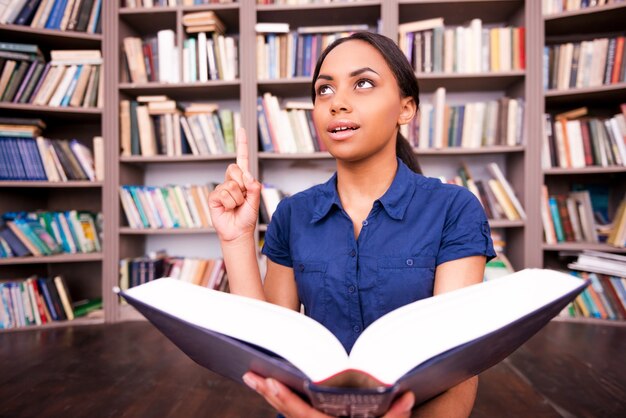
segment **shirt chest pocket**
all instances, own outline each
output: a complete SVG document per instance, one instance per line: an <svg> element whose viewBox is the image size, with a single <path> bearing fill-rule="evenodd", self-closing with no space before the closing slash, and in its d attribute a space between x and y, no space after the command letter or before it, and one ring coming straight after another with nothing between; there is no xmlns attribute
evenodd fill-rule
<svg viewBox="0 0 626 418"><path fill-rule="evenodd" d="M326 316L328 293L326 278L327 263L323 262L299 261L295 261L293 266L299 299L304 306L306 314L319 322L324 322Z"/></svg>
<svg viewBox="0 0 626 418"><path fill-rule="evenodd" d="M436 260L434 256L409 256L405 257L382 257L378 259L377 286L379 297L379 305L381 315L399 307L418 300L432 296L434 285L434 278L436 266Z"/></svg>

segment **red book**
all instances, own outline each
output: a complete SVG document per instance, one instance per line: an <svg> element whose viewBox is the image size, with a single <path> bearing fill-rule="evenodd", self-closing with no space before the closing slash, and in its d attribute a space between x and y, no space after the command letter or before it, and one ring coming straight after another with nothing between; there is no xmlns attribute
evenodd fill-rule
<svg viewBox="0 0 626 418"><path fill-rule="evenodd" d="M625 37L621 36L616 39L616 43L614 60L610 82L615 83L619 82L620 72L621 69L624 64L623 62L624 52L624 47Z"/></svg>
<svg viewBox="0 0 626 418"><path fill-rule="evenodd" d="M567 195L557 195L556 197L559 214L561 221L566 242L575 242L574 232L572 223L567 206Z"/></svg>
<svg viewBox="0 0 626 418"><path fill-rule="evenodd" d="M586 166L594 166L593 149L589 132L588 120L581 120L580 122L582 138L583 142L584 153L585 163Z"/></svg>

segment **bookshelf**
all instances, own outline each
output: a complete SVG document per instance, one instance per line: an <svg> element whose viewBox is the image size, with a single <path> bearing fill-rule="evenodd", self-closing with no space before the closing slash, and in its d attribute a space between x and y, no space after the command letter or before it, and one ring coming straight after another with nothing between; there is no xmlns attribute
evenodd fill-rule
<svg viewBox="0 0 626 418"><path fill-rule="evenodd" d="M34 275L41 277L63 276L73 300L101 297L108 284L103 278L103 268L106 257L106 249L98 252L69 254L65 253L46 256L26 256L0 259L0 280L26 278ZM2 180L0 184L0 213L16 211L64 211L76 209L103 213L105 181L70 181L62 182ZM46 125L42 135L47 138L76 139L93 151L93 137L102 135L104 109L96 107L61 107L5 102L0 102L0 111L5 118L37 118L43 120ZM102 34L84 33L36 28L12 24L1 24L0 29L0 42L37 44L46 61L50 60L50 50L96 49L102 51L107 43ZM77 318L72 321L55 321L39 326L44 328L78 324L104 323L104 315L94 318ZM30 329L35 325L15 330Z"/></svg>
<svg viewBox="0 0 626 418"><path fill-rule="evenodd" d="M258 144L256 97L267 92L284 99L309 99L311 78L302 77L268 80L256 78L255 23L289 22L290 27L349 24L364 24L393 39L397 39L399 25L416 20L444 17L446 26L466 25L471 18L480 18L485 26L525 26L526 65L523 70L471 73L418 73L423 104L429 102L437 88L444 87L448 95L458 102L498 98L503 96L523 98L525 103L523 126L524 140L520 145L476 148L415 149L426 175L436 176L457 168L462 161L479 172L489 161L498 163L524 206L527 216L525 221L492 220L491 227L501 231L507 242L506 252L516 268L564 266L558 252L596 249L625 253L604 245L572 243L557 245L544 245L540 211L541 186L544 182L557 190L567 190L571 181L604 182L615 184L612 211L624 190L626 169L617 167L574 169L541 169L541 143L544 111L566 110L582 103L605 109L619 103L626 91L626 83L564 90L543 90L543 49L545 44L623 29L626 7L623 3L542 17L542 2L526 0L373 0L293 5L257 5L254 0L242 0L227 4L141 8L124 7L124 1L102 1L102 35L30 28L16 25L0 25L0 40L38 44L42 50L91 48L102 50L105 92L103 108L72 109L5 103L0 103L2 114L26 117L40 117L48 123L47 136L54 138L72 134L88 140L93 135L104 136L105 180L101 182L79 182L54 184L42 182L0 182L0 210L62 210L76 207L101 211L105 220L102 253L0 260L0 273L4 276L66 273L77 292L103 297L105 321L113 322L136 317L131 309L119 303L110 289L118 283L120 259L138 256L163 247L174 256L188 250L209 257L220 257L219 243L212 228L131 229L127 223L120 201L119 187L125 185L203 184L222 181L225 167L235 160L234 154L213 155L153 156L120 156L120 102L146 95L164 95L179 102L212 102L240 112L242 125L249 135L249 155L252 174L261 180L278 184L286 180L285 191L294 192L326 180L335 169L331 156L326 152L286 154L262 152ZM126 75L123 39L128 36L150 36L162 29L172 29L176 45L180 47L187 36L181 20L187 13L213 10L226 25L226 34L237 36L239 51L239 75L237 79L170 83L156 82L132 83ZM267 225L258 225L259 240ZM181 72L183 66L180 58L175 62Z"/></svg>
<svg viewBox="0 0 626 418"><path fill-rule="evenodd" d="M571 42L574 43L612 36L623 35L624 27L623 23L626 18L626 3L615 3L543 15L542 44L547 46ZM589 116L609 117L619 112L619 105L624 102L623 96L626 91L626 82L613 82L590 86L563 88L553 88L542 91L543 103L543 112L554 114L585 106L589 109ZM614 216L618 205L625 195L626 166L588 166L580 168L569 168L555 167L542 169L543 181L551 194L566 193L575 185L594 187L601 185L607 186L608 214L610 219ZM624 248L617 248L606 244L586 242L566 242L548 245L544 242L542 246L541 264L548 267L564 266L572 253L584 250L594 250L619 254L625 254Z"/></svg>

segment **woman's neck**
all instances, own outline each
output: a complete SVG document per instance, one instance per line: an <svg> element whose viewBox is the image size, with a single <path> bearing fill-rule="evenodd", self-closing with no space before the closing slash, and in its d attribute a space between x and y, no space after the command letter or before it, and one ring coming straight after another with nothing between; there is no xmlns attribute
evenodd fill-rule
<svg viewBox="0 0 626 418"><path fill-rule="evenodd" d="M382 155L377 158L355 163L340 161L337 162L337 190L344 208L366 204L371 208L371 204L385 193L392 183L396 173L398 166L395 154L393 155Z"/></svg>

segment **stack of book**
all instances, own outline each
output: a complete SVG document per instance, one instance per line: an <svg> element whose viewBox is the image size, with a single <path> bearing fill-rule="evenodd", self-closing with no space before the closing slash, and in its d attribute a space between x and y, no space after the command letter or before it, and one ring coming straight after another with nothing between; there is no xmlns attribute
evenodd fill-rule
<svg viewBox="0 0 626 418"><path fill-rule="evenodd" d="M0 258L32 256L45 256L62 253L67 253L71 254L101 252L101 215L86 211L71 210L64 212L10 212L3 214L0 223Z"/></svg>
<svg viewBox="0 0 626 418"><path fill-rule="evenodd" d="M183 24L188 35L183 44L183 82L190 82L214 80L235 80L239 76L238 53L238 44L236 36L224 36L225 27L217 15L212 11L203 11L183 15Z"/></svg>
<svg viewBox="0 0 626 418"><path fill-rule="evenodd" d="M289 23L257 23L255 27L257 34L256 38L257 52L257 79L262 80L301 77L310 77L313 73L318 58L323 50L335 40L357 31L366 31L370 29L366 24L300 27L295 31L290 31Z"/></svg>
<svg viewBox="0 0 626 418"><path fill-rule="evenodd" d="M190 6L210 4L227 4L234 3L238 0L124 0L124 6L130 8L142 8L165 7L186 6Z"/></svg>
<svg viewBox="0 0 626 418"><path fill-rule="evenodd" d="M599 242L598 230L590 193L586 190L582 191L574 191L567 194L562 194L550 195L547 186L543 185L542 190L541 211L544 233L545 242L548 244L554 244L562 242L588 242L595 243Z"/></svg>
<svg viewBox="0 0 626 418"><path fill-rule="evenodd" d="M51 50L51 62L44 62L42 54L37 45L12 43L0 43L0 101L25 104L46 105L56 107L102 107L102 88L103 78L100 76L102 59L100 50Z"/></svg>
<svg viewBox="0 0 626 418"><path fill-rule="evenodd" d="M120 260L120 289L124 290L163 277L170 277L213 289L227 291L227 282L223 258L213 259L178 257L168 256L164 251L138 258L127 258Z"/></svg>
<svg viewBox="0 0 626 418"><path fill-rule="evenodd" d="M596 7L620 1L618 0L582 0L574 1L552 0L543 0L542 7L543 15L557 14L562 12L579 10L591 7Z"/></svg>
<svg viewBox="0 0 626 418"><path fill-rule="evenodd" d="M309 102L287 101L281 109L278 97L266 92L262 97L257 98L257 119L259 131L260 147L264 152L287 153L311 153L327 150L318 135L312 119L313 104Z"/></svg>
<svg viewBox="0 0 626 418"><path fill-rule="evenodd" d="M103 0L74 0L70 1L64 0L15 0L0 2L0 24L11 24L29 26L35 28L92 33L101 33L101 12Z"/></svg>
<svg viewBox="0 0 626 418"><path fill-rule="evenodd" d="M398 26L399 33L398 44L418 73L472 73L523 70L525 66L525 27L496 27L484 28L481 19L476 18L471 20L469 26L445 27L443 18L433 18L419 21L403 23Z"/></svg>
<svg viewBox="0 0 626 418"><path fill-rule="evenodd" d="M544 90L555 89L560 90L574 88L591 87L622 82L626 81L626 68L624 56L624 45L626 37L622 35L618 36L599 38L577 42L571 42L544 46Z"/></svg>
<svg viewBox="0 0 626 418"><path fill-rule="evenodd" d="M71 297L64 279L61 275L47 278L34 276L26 279L0 282L0 329L7 329L46 324L55 321L72 320L76 317L73 306ZM84 309L79 312L83 315Z"/></svg>
<svg viewBox="0 0 626 418"><path fill-rule="evenodd" d="M45 123L38 119L10 118L0 118L0 180L41 180L53 182L61 182L77 180L102 181L104 176L103 163L103 142L102 137L94 137L93 142L94 152L76 139L68 140L47 139L39 135L45 127Z"/></svg>
<svg viewBox="0 0 626 418"><path fill-rule="evenodd" d="M542 159L543 168L559 167L564 168L582 168L590 166L626 166L626 145L623 139L626 135L626 103L620 105L622 112L610 118L584 117L587 113L586 107L576 109L555 115L544 114L544 122L545 126Z"/></svg>
<svg viewBox="0 0 626 418"><path fill-rule="evenodd" d="M562 314L566 316L626 320L626 256L596 251L587 250L578 255L576 262L568 264L569 268L577 271L571 273L591 281L592 285L588 287L584 292L575 299Z"/></svg>
<svg viewBox="0 0 626 418"><path fill-rule="evenodd" d="M161 94L160 96L140 96L135 100L121 100L120 105L120 140L123 156L138 155L146 156L165 155L169 156L194 155L217 155L235 152L235 133L241 125L240 112L227 109L220 109L216 103L189 103L185 107Z"/></svg>
<svg viewBox="0 0 626 418"><path fill-rule="evenodd" d="M435 92L431 102L420 104L419 118L415 119L401 131L413 146L420 149L437 149L453 147L472 148L495 146L514 146L523 144L524 138L523 126L525 103L522 98L503 97L498 100L452 105L446 103L446 89L440 86Z"/></svg>
<svg viewBox="0 0 626 418"><path fill-rule="evenodd" d="M513 221L522 220L526 220L526 213L513 188L507 180L499 166L495 163L489 163L486 168L491 178L479 179L473 176L468 166L464 163L458 171L458 175L453 179L440 179L444 182L455 184L468 188L478 199L481 203L484 209L488 219L497 220L503 219Z"/></svg>
<svg viewBox="0 0 626 418"><path fill-rule="evenodd" d="M177 83L181 81L179 63L180 56L179 49L175 44L175 40L176 36L174 31L170 29L165 29L157 32L156 36L150 36L143 39L139 37L127 37L123 39L123 46L125 62L124 69L127 70L126 74L127 80L133 83L162 82L163 83Z"/></svg>
<svg viewBox="0 0 626 418"><path fill-rule="evenodd" d="M208 204L208 197L213 185L189 185L185 186L173 185L163 187L143 186L133 186L127 185L120 187L120 195L121 201L127 221L130 227L135 229L186 228L207 228L212 226Z"/></svg>

